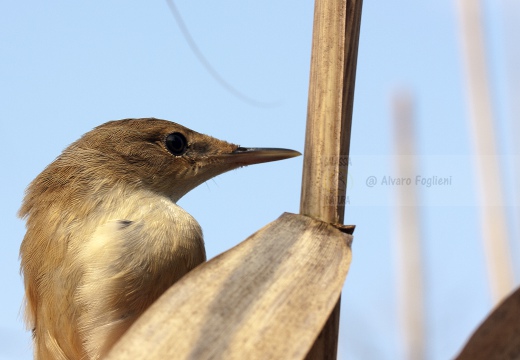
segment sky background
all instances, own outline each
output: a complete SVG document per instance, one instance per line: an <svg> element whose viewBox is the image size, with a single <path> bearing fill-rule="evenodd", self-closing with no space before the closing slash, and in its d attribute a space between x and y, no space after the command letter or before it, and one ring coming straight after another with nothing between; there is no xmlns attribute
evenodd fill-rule
<svg viewBox="0 0 520 360"><path fill-rule="evenodd" d="M235 97L208 73L189 47L165 1L15 1L0 2L0 114L2 175L0 181L2 240L0 270L3 293L0 297L0 359L31 359L30 334L24 330L20 310L23 294L17 253L24 234L24 222L16 217L26 186L70 143L102 122L131 117L156 117L175 121L197 131L246 146L295 148L303 153L313 13L313 1L264 1L176 2L194 41L214 69L239 92L261 104L255 105ZM423 258L428 360L453 358L471 333L493 306L484 261L473 153L456 3L445 0L364 1L352 131L346 224L356 224L351 268L343 291L338 359L400 359L405 355L399 330L396 251L399 207L398 187L380 184L384 177L397 176L391 101L396 92L407 91L414 99L417 150L420 161L416 174L425 177L452 177L451 186L418 186ZM178 202L202 224L209 258L227 250L286 211L299 212L302 157L280 162L258 165L224 174L198 187ZM519 64L520 1L511 0L483 2L487 51L506 198L506 210L517 286L520 272L518 205L518 159L520 71L514 68ZM379 184L370 188L365 182L369 176L377 177Z"/></svg>

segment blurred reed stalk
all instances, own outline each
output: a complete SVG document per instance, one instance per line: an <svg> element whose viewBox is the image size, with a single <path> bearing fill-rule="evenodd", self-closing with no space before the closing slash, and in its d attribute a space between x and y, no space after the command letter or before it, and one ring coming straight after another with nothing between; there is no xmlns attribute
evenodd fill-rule
<svg viewBox="0 0 520 360"><path fill-rule="evenodd" d="M424 289L423 285L424 281L423 268L424 260L421 249L421 239L418 192L417 187L412 184L399 186L398 226L397 239L397 254L399 301L399 315L406 354L405 359L416 360L425 359ZM408 92L402 91L394 94L392 100L394 127L394 134L396 153L396 165L399 177L413 179L418 174L415 141L416 137L414 115L414 107L412 95Z"/></svg>
<svg viewBox="0 0 520 360"><path fill-rule="evenodd" d="M480 204L482 233L490 285L494 305L502 299L510 292L513 286L513 276L504 205L504 200L497 148L491 97L485 55L484 37L483 33L481 5L479 0L458 0L458 5L462 46L463 52L472 131L475 147L475 158L478 171L478 182L480 186Z"/></svg>

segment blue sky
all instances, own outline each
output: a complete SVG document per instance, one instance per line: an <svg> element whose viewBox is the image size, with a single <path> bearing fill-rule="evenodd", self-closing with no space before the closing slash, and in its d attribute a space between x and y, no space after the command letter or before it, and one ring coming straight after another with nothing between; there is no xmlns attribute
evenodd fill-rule
<svg viewBox="0 0 520 360"><path fill-rule="evenodd" d="M1 144L2 163L0 216L3 229L0 257L1 281L6 291L0 299L0 359L31 359L30 334L24 331L19 310L23 295L17 251L24 234L24 222L16 217L26 185L70 143L104 121L132 117L158 117L178 122L195 130L245 146L284 147L303 151L313 11L313 1L254 2L224 1L217 3L193 1L176 3L191 34L205 57L224 79L243 94L265 105L253 105L235 97L211 77L190 49L164 1L83 1L3 1L0 6L0 128L5 136ZM455 2L446 0L374 2L364 0L352 133L348 196L345 223L357 224L353 247L353 262L343 291L339 359L402 359L403 351L398 331L396 246L398 198L395 186L366 187L367 176L383 177L395 175L391 98L396 91L409 91L415 100L417 154L420 159L418 176L452 176L453 184L448 187L419 187L421 228L423 236L428 359L444 359L453 356L492 306L484 261L475 177L457 16ZM224 174L190 192L180 202L203 226L209 258L225 251L285 211L297 212L299 208L302 157L281 162L258 165ZM519 94L520 72L515 70L520 50L514 34L518 34L520 7L514 0L485 1L484 6L489 65L507 204L507 211L518 285L519 265L517 187L514 178L519 149L514 143L520 131L518 105L511 100Z"/></svg>

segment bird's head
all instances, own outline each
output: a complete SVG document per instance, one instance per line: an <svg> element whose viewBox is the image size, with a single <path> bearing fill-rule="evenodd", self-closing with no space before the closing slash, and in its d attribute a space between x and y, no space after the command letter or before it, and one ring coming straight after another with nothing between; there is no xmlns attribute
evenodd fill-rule
<svg viewBox="0 0 520 360"><path fill-rule="evenodd" d="M151 119L128 119L108 122L93 129L67 148L59 158L50 166L52 173L65 183L89 182L94 187L106 187L120 182L125 185L141 187L164 195L176 201L192 189L215 176L242 166L284 159L300 155L298 151L269 148L245 148L196 132L178 124L165 120ZM86 191L103 190L93 188Z"/></svg>

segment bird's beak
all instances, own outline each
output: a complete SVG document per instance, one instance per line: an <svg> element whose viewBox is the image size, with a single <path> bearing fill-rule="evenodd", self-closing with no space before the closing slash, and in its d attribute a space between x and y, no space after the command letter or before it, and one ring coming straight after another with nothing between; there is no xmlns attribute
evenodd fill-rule
<svg viewBox="0 0 520 360"><path fill-rule="evenodd" d="M281 160L298 156L302 154L299 152L294 150L278 148L251 148L239 147L231 153L226 156L226 160L232 163L242 166L262 163Z"/></svg>

